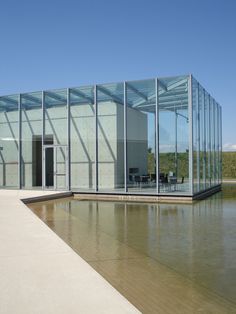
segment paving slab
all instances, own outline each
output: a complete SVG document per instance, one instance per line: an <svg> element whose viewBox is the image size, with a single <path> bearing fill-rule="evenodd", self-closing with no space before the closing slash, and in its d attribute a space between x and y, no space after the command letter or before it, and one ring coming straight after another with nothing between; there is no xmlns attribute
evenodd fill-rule
<svg viewBox="0 0 236 314"><path fill-rule="evenodd" d="M0 190L0 304L0 314L10 314L15 313L19 314L64 313L110 313L140 313L137 309L65 243L23 204L21 199L51 195L55 193L50 191Z"/></svg>

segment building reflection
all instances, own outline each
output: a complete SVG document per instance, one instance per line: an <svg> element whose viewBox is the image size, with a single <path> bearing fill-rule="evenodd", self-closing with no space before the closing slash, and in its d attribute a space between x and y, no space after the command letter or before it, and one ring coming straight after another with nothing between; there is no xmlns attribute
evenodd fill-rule
<svg viewBox="0 0 236 314"><path fill-rule="evenodd" d="M236 289L233 279L229 277L229 264L232 270L233 262L236 258L235 241L232 241L232 234L235 238L234 226L230 219L232 215L228 215L221 194L216 194L210 198L190 204L155 204L123 202L87 201L79 201L74 199L64 200L58 200L35 204L31 204L31 209L77 252L88 262L139 257L147 257L208 288L221 295L230 297L236 294Z"/></svg>

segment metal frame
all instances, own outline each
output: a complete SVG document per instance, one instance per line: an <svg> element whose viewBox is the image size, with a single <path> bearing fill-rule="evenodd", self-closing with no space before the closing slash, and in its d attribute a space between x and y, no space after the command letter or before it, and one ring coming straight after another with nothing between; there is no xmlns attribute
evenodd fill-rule
<svg viewBox="0 0 236 314"><path fill-rule="evenodd" d="M208 137L208 168L209 185L210 188L212 185L212 181L211 164L211 133L211 98L209 93L208 106L208 120L209 118L208 125L209 132Z"/></svg>
<svg viewBox="0 0 236 314"><path fill-rule="evenodd" d="M220 113L219 121L220 135L220 183L222 183L222 109L219 105Z"/></svg>
<svg viewBox="0 0 236 314"><path fill-rule="evenodd" d="M67 174L68 172L67 178L68 182L67 183L67 189L70 190L71 188L71 142L70 138L71 132L71 127L70 125L71 121L70 104L70 90L71 89L67 88L67 96L66 94L67 102L67 145L68 149L67 156L68 160L67 167Z"/></svg>
<svg viewBox="0 0 236 314"><path fill-rule="evenodd" d="M217 160L216 164L217 168L216 167L217 171L217 182L219 185L219 106L216 102L216 107L217 117L216 117L218 124L217 122L217 127L218 125L216 132L217 130L217 144L216 148L217 156Z"/></svg>
<svg viewBox="0 0 236 314"><path fill-rule="evenodd" d="M18 188L21 189L22 187L22 169L21 165L22 161L22 119L21 102L21 94L19 94L18 99Z"/></svg>
<svg viewBox="0 0 236 314"><path fill-rule="evenodd" d="M203 100L204 98L203 105L203 133L204 131L203 138L203 150L204 148L203 157L203 170L204 186L204 191L206 188L206 119L205 110L206 102L205 104L206 92L204 88L203 90Z"/></svg>
<svg viewBox="0 0 236 314"><path fill-rule="evenodd" d="M97 85L94 85L94 96L95 114L95 192L98 192L98 111L97 94Z"/></svg>
<svg viewBox="0 0 236 314"><path fill-rule="evenodd" d="M177 159L178 151L178 132L177 128L178 124L178 118L177 111L175 108L175 175L177 179L178 175L178 157Z"/></svg>
<svg viewBox="0 0 236 314"><path fill-rule="evenodd" d="M65 189L68 190L68 181L69 183L68 176L69 176L68 171L68 164L69 166L68 156L69 152L68 145L54 144L56 145L44 145L42 149L43 155L43 160L44 178L44 182L43 189L49 190L47 189L46 188L45 172L45 168L46 154L45 153L47 148L53 148L53 171L54 183L52 191L53 190L58 190L57 185L57 152L58 148L60 148L64 150L66 154L65 155L65 167L66 171L65 176Z"/></svg>
<svg viewBox="0 0 236 314"><path fill-rule="evenodd" d="M189 127L189 190L191 195L193 195L193 183L194 185L193 179L194 181L193 172L193 118L192 120L193 115L192 96L192 76L190 73L189 77L188 86L188 95L189 99L188 100L188 105Z"/></svg>
<svg viewBox="0 0 236 314"><path fill-rule="evenodd" d="M212 166L213 172L213 185L215 185L216 181L216 176L215 159L216 152L215 145L215 101L216 100L212 99L213 104L212 109L212 119L213 117L212 121L213 127L212 126L213 134L213 161L212 159L213 163L213 168Z"/></svg>
<svg viewBox="0 0 236 314"><path fill-rule="evenodd" d="M200 120L200 112L199 107L200 109L199 102L200 98L199 96L200 92L200 88L199 83L197 83L196 102L197 119L196 123L197 127L197 157L196 155L197 161L197 187L198 185L197 191L200 191L200 184L201 180L200 175L200 144L201 140L200 125L201 127ZM194 166L194 162L193 160L193 164ZM193 180L195 179L193 176ZM194 156L193 157L194 159Z"/></svg>
<svg viewBox="0 0 236 314"><path fill-rule="evenodd" d="M144 110L149 111L148 106L153 106L152 110L153 114L155 105L155 137L156 183L155 187L157 195L160 194L159 187L159 111L162 103L170 103L172 112L175 104L174 94L168 95L164 99L164 93L176 89L178 103L182 93L186 92L188 87L188 118L189 124L188 128L189 132L189 191L188 195L195 195L194 187L193 158L193 138L194 134L193 129L193 97L193 87L192 74L186 78L170 81L170 83L165 85L157 78L155 78L155 90L151 96L147 94L144 90L134 87L131 82L123 81L123 99L108 91L103 86L97 85L93 86L94 90L95 138L95 175L94 192L99 192L99 160L98 151L99 147L98 138L98 90L110 97L116 102L123 105L124 110L123 114L124 124L124 150L123 154L124 162L124 193L128 194L128 159L127 120L128 108L127 89L129 88L141 98L137 100L134 106L131 101L132 107L142 109L142 103ZM45 189L45 163L44 156L46 147L66 147L67 154L66 165L66 185L67 189L71 189L71 102L70 95L74 94L92 103L92 98L86 95L82 92L67 88L66 91L66 98L59 95L55 92L51 91L41 91L41 100L30 95L26 94L18 94L18 100L14 102L18 105L18 188L21 189L23 184L22 177L22 96L30 101L41 102L42 116L42 189ZM203 112L200 111L199 95L200 91L198 82L197 84L196 108L197 112L197 172L198 188L202 183L204 188L208 187L207 178L211 187L221 182L222 178L222 112L221 108L211 96L207 97L205 89L203 88L201 104ZM45 95L55 100L66 103L67 116L67 145L45 145ZM177 153L177 117L178 113L176 113L175 128L175 137L176 141L175 146L175 156ZM8 108L4 101L9 102L11 97L6 96L1 98L3 108ZM202 163L200 159L200 149L204 150ZM202 178L200 178L201 171L200 167L203 168ZM208 164L206 161L206 154L208 154ZM187 86L181 86L184 82ZM209 125L206 124L208 119Z"/></svg>
<svg viewBox="0 0 236 314"><path fill-rule="evenodd" d="M127 183L128 172L127 171L127 85L125 81L124 84L124 190L126 194L128 192Z"/></svg>
<svg viewBox="0 0 236 314"><path fill-rule="evenodd" d="M156 152L155 150L156 164L156 193L159 194L159 81L156 77L155 82L155 94L156 98L155 103L155 144Z"/></svg>
<svg viewBox="0 0 236 314"><path fill-rule="evenodd" d="M44 143L45 127L45 93L46 92L42 91L42 188L44 191L45 184L46 186L45 181L45 171L44 156L43 151Z"/></svg>

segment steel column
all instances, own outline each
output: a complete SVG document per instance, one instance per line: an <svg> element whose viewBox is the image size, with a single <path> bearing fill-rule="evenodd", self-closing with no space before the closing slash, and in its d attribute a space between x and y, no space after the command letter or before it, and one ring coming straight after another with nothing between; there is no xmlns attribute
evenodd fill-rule
<svg viewBox="0 0 236 314"><path fill-rule="evenodd" d="M209 109L208 111L209 115L208 119L209 117L208 125L209 123L209 139L208 146L209 150L208 163L208 167L209 183L210 187L212 186L211 182L212 180L211 175L212 177L211 168L211 156L212 158L211 153L211 98L209 94Z"/></svg>
<svg viewBox="0 0 236 314"><path fill-rule="evenodd" d="M98 189L98 112L97 95L97 85L94 85L94 96L95 114L95 190L97 193Z"/></svg>
<svg viewBox="0 0 236 314"><path fill-rule="evenodd" d="M45 127L45 94L43 90L41 94L42 100L41 98L42 102L42 189L44 189L46 184L45 177L45 158L44 145Z"/></svg>
<svg viewBox="0 0 236 314"><path fill-rule="evenodd" d="M192 96L192 76L190 73L188 83L188 105L189 129L189 184L190 194L193 195L193 179L194 181L193 174L193 115Z"/></svg>
<svg viewBox="0 0 236 314"><path fill-rule="evenodd" d="M199 98L200 100L199 93L199 83L197 83L197 92L196 97L197 95L196 102L197 120L196 119L197 133L196 132L197 140L197 179L198 193L200 190L200 180L201 182L200 173L200 148L201 150L200 144L201 140L200 131L201 122L200 124L200 111ZM193 164L194 166L194 162L193 160ZM194 156L193 157L194 159Z"/></svg>
<svg viewBox="0 0 236 314"><path fill-rule="evenodd" d="M126 192L128 191L127 186L127 84L128 83L124 82L124 91L123 89L124 95L124 191Z"/></svg>
<svg viewBox="0 0 236 314"><path fill-rule="evenodd" d="M219 120L220 136L220 183L222 183L222 109L220 106L220 116Z"/></svg>
<svg viewBox="0 0 236 314"><path fill-rule="evenodd" d="M178 120L177 111L175 108L175 175L177 179L178 175L178 167L177 160L178 162L177 155L178 148L177 144L178 136L177 126Z"/></svg>
<svg viewBox="0 0 236 314"><path fill-rule="evenodd" d="M155 152L156 166L155 164L156 170L155 168L156 176L156 193L159 194L159 98L158 94L159 88L159 82L157 78L155 80L155 98L156 96L155 105Z"/></svg>
<svg viewBox="0 0 236 314"><path fill-rule="evenodd" d="M206 92L204 88L203 93L203 100L204 98L203 105L203 151L203 173L204 185L204 189L206 189L206 114L205 105L206 107L205 100L206 95L205 97Z"/></svg>
<svg viewBox="0 0 236 314"><path fill-rule="evenodd" d="M21 98L21 94L19 94L18 97L18 188L21 189L22 187L22 169L21 165L22 161L22 123Z"/></svg>
<svg viewBox="0 0 236 314"><path fill-rule="evenodd" d="M71 186L71 138L70 125L71 121L70 116L71 118L70 109L70 90L71 89L67 88L67 147L67 152L66 169L67 173L66 180L66 184L67 190L70 190Z"/></svg>

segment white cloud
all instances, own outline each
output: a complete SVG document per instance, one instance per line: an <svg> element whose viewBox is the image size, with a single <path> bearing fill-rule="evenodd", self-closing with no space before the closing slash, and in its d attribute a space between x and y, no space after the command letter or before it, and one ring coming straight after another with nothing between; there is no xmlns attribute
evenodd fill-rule
<svg viewBox="0 0 236 314"><path fill-rule="evenodd" d="M227 143L223 145L223 151L236 151L236 144L228 143Z"/></svg>

